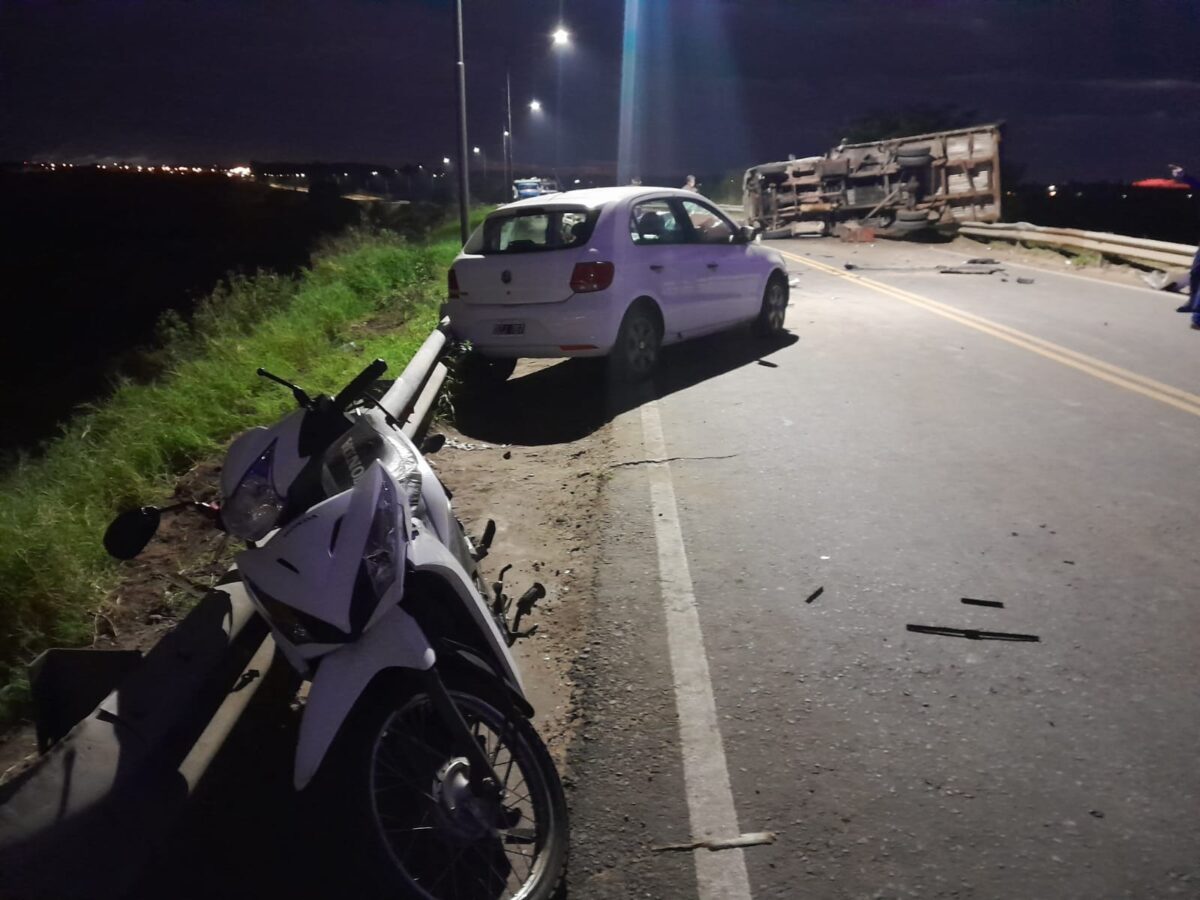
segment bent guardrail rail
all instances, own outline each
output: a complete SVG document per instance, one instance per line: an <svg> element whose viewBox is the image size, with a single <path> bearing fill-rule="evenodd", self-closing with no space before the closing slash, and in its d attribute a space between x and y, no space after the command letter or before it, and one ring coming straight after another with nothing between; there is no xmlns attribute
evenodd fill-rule
<svg viewBox="0 0 1200 900"><path fill-rule="evenodd" d="M1013 223L974 223L961 225L958 233L970 236L1097 252L1103 255L1135 262L1157 268L1188 268L1197 250L1196 246L1108 233L1034 225L1026 222Z"/></svg>
<svg viewBox="0 0 1200 900"><path fill-rule="evenodd" d="M119 679L112 690L23 772L0 786L0 897L96 900L128 893L150 859L166 845L169 832L263 682L275 659L275 643L233 570L180 622ZM440 361L447 345L448 320L443 318L381 400L413 439L427 422L448 370ZM115 651L77 651L102 654Z"/></svg>

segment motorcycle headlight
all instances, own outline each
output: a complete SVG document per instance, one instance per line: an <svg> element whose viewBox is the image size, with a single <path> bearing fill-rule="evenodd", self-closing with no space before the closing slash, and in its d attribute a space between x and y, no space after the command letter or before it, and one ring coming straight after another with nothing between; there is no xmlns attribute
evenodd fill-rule
<svg viewBox="0 0 1200 900"><path fill-rule="evenodd" d="M272 478L275 442L272 442L246 472L231 496L226 500L221 509L221 517L227 531L237 537L252 541L261 539L276 526L286 500L274 490Z"/></svg>
<svg viewBox="0 0 1200 900"><path fill-rule="evenodd" d="M400 519L396 496L389 481L384 479L381 484L381 488L363 554L362 568L369 583L376 602L393 586L398 574L398 566L402 565L399 530Z"/></svg>

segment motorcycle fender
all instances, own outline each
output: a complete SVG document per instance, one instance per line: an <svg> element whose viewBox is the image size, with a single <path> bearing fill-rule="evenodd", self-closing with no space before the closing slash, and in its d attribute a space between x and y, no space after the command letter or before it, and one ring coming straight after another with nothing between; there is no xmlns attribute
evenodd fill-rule
<svg viewBox="0 0 1200 900"><path fill-rule="evenodd" d="M419 532L408 544L408 561L415 571L433 573L441 578L454 589L468 610L476 626L485 639L494 658L501 666L505 679L515 686L519 694L524 698L525 692L516 663L485 602L474 586L474 582L448 549L432 535Z"/></svg>
<svg viewBox="0 0 1200 900"><path fill-rule="evenodd" d="M416 620L397 605L387 613L356 642L323 658L318 667L310 688L300 726L294 773L295 788L300 791L311 781L343 723L359 698L377 674L385 669L399 667L428 671L435 663L435 652Z"/></svg>

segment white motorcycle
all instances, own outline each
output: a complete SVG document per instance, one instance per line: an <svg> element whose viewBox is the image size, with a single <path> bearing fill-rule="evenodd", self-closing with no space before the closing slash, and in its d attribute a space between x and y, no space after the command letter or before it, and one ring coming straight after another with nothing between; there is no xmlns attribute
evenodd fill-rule
<svg viewBox="0 0 1200 900"><path fill-rule="evenodd" d="M568 826L565 799L555 766L529 719L533 714L508 647L520 636L519 623L545 591L537 584L512 604L497 581L490 606L476 564L495 534L492 522L477 547L467 538L436 475L395 418L368 390L387 366L378 359L334 398L311 398L301 389L260 369L258 373L290 388L301 408L269 428L253 428L232 442L222 470L218 524L250 545L236 557L240 578L290 664L311 683L300 725L293 780L298 791L317 778L336 815L337 843L355 853L380 891L432 900L467 898L544 900L553 894L566 867ZM188 502L164 509L145 508L121 514L110 527L104 544L115 557L132 558L150 541L163 511L205 505Z"/></svg>

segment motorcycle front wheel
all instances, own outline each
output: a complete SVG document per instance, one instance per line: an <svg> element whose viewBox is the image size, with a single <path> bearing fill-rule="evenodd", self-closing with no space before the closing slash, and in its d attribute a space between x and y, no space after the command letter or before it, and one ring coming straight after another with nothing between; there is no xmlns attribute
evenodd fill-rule
<svg viewBox="0 0 1200 900"><path fill-rule="evenodd" d="M328 798L341 809L337 826L344 848L362 842L356 849L366 863L363 873L381 896L406 896L423 900L550 900L566 870L568 825L565 798L554 763L532 724L518 713L514 721L500 711L506 705L489 700L487 692L451 686L449 692L470 731L489 758L503 790L499 800L474 796L469 784L470 763L457 752L427 693L400 690L397 681L385 677L383 687L366 696L339 740L340 748L325 764L334 784Z"/></svg>

